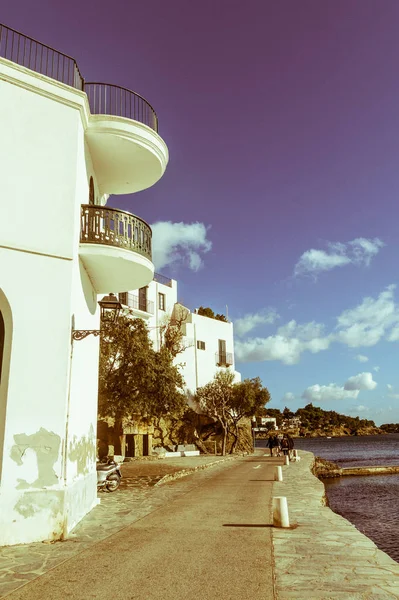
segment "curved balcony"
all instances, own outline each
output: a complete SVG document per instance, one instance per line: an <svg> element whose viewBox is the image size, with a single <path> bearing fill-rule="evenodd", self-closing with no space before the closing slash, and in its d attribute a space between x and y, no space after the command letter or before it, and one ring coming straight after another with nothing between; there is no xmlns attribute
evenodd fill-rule
<svg viewBox="0 0 399 600"><path fill-rule="evenodd" d="M152 232L150 226L140 218L127 212L111 208L94 205L81 205L81 226L79 255L97 294L136 289L146 286L153 278L154 270L151 247Z"/></svg>
<svg viewBox="0 0 399 600"><path fill-rule="evenodd" d="M86 134L99 184L102 193L115 194L125 194L140 191L152 186L159 180L165 171L168 160L168 152L166 144L158 134L158 120L154 109L142 96L128 89L109 84L87 82L84 89L88 97L91 113L89 125Z"/></svg>

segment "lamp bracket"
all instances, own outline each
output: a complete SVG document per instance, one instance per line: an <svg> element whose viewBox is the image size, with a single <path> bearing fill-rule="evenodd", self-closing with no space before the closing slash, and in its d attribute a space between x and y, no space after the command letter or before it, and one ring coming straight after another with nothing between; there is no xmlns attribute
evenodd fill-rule
<svg viewBox="0 0 399 600"><path fill-rule="evenodd" d="M102 330L72 330L72 340L81 340L92 334L96 337L100 335L101 331Z"/></svg>

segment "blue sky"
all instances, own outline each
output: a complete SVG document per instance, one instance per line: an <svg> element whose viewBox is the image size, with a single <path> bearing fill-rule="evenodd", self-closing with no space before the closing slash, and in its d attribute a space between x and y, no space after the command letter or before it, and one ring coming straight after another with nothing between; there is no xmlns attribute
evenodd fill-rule
<svg viewBox="0 0 399 600"><path fill-rule="evenodd" d="M109 204L135 213L153 225L156 269L179 280L180 300L192 308L206 304L218 312L227 312L235 323L237 367L245 378L259 375L270 390L274 407L295 409L310 401L327 409L373 419L376 423L399 422L399 209L399 76L399 4L396 0L272 1L204 0L199 4L180 0L150 0L142 3L78 1L24 0L2 8L2 22L74 57L87 80L115 83L137 91L151 102L158 114L160 133L169 146L170 160L166 174L156 186L136 195L110 197Z"/></svg>

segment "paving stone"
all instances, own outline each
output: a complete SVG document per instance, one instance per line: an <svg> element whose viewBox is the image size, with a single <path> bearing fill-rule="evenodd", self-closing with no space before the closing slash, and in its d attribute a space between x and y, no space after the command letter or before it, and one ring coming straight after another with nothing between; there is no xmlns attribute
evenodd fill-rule
<svg viewBox="0 0 399 600"><path fill-rule="evenodd" d="M283 482L275 482L272 495L287 497L290 521L298 524L297 529L273 529L272 534L274 547L276 590L278 600L292 599L299 600L306 600L314 598L356 600L386 600L399 597L399 564L377 548L373 541L365 536L341 516L334 513L323 504L324 486L312 474L310 469L314 457L311 453L300 451L301 461L293 464L286 470ZM306 494L302 492L303 488L307 490Z"/></svg>

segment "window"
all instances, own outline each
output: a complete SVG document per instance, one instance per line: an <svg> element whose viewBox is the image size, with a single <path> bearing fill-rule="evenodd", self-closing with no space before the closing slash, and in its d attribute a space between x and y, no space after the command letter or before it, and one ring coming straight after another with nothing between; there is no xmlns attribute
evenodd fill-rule
<svg viewBox="0 0 399 600"><path fill-rule="evenodd" d="M199 341L198 339L197 344L197 349L201 350L205 350L205 342L203 341Z"/></svg>
<svg viewBox="0 0 399 600"><path fill-rule="evenodd" d="M165 294L161 293L158 293L158 306L159 310L165 311Z"/></svg>

